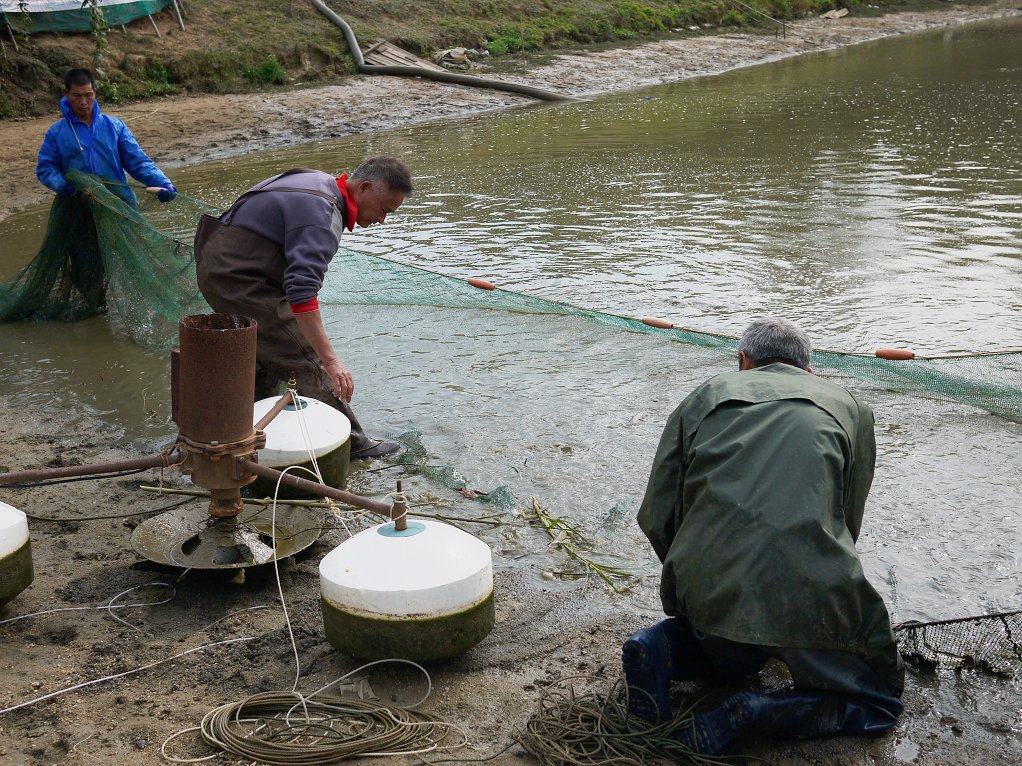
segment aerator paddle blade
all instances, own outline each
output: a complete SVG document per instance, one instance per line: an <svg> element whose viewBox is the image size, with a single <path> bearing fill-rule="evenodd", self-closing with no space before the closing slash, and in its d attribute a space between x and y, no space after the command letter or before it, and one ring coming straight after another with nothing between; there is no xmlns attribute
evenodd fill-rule
<svg viewBox="0 0 1022 766"><path fill-rule="evenodd" d="M236 518L214 518L209 516L204 506L171 511L149 519L136 527L131 536L131 545L138 554L154 562L175 567L201 569L230 569L252 567L290 556L306 548L318 539L322 521L322 509L278 505L274 527L271 509L267 506L252 510L249 506ZM274 556L274 536L276 540L276 556Z"/></svg>

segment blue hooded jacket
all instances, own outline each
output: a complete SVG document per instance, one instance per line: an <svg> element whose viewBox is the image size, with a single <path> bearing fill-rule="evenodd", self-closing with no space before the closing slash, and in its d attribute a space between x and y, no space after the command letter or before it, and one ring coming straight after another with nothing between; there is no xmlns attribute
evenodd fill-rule
<svg viewBox="0 0 1022 766"><path fill-rule="evenodd" d="M98 102L94 102L92 125L87 126L72 114L70 102L65 97L59 102L63 117L48 129L39 152L36 173L41 183L59 194L73 193L64 175L67 170L74 169L104 177L123 184L127 181L125 171L145 186L169 187L171 183L168 178L143 151L129 129L122 120L101 113ZM132 205L136 205L135 195L127 185L111 185L109 189Z"/></svg>

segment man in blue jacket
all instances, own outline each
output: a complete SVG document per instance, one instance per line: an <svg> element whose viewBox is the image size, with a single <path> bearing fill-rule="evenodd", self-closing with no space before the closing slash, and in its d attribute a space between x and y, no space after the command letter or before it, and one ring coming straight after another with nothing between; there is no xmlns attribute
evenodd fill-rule
<svg viewBox="0 0 1022 766"><path fill-rule="evenodd" d="M88 201L67 181L66 172L73 170L98 176L104 180L111 191L133 207L138 204L135 195L128 185L126 173L145 186L160 188L157 197L162 202L169 202L177 194L174 185L146 154L122 120L102 113L96 100L96 82L88 69L71 69L64 76L64 95L60 102L62 117L48 129L39 152L36 172L40 182L58 194L53 203L45 251L50 256L37 258L39 279L54 280L49 298L41 302L35 297L25 305L19 305L13 316L21 318L42 317L75 320L104 312L106 305L107 276L94 217Z"/></svg>
<svg viewBox="0 0 1022 766"><path fill-rule="evenodd" d="M162 188L157 196L161 202L171 201L177 192L170 180L143 151L129 129L122 120L102 113L96 100L96 82L88 69L71 69L64 76L64 95L60 102L62 117L48 129L38 155L37 176L42 183L59 195L68 196L76 193L64 177L67 170L74 169L109 179L111 190L131 205L136 205L135 195L127 185L126 172L145 186Z"/></svg>

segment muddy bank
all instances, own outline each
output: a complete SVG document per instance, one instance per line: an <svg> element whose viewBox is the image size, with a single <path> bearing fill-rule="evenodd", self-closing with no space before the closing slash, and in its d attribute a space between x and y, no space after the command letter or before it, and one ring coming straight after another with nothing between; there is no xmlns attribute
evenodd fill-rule
<svg viewBox="0 0 1022 766"><path fill-rule="evenodd" d="M145 562L128 544L132 529L146 516L178 506L181 498L142 491L140 485L156 485L161 478L153 470L143 475L0 491L0 498L29 512L35 582L0 611L0 620L46 610L104 606L132 587L117 603L152 604L113 615L103 609L45 614L0 626L0 710L73 686L151 666L148 670L74 691L0 716L0 765L17 766L120 764L151 766L167 763L159 751L169 737L195 727L212 708L261 692L293 688L309 693L360 667L360 663L335 651L325 642L318 583L318 561L348 536L327 513L318 542L280 565L280 582L289 617L285 619L272 567L249 569L243 579L230 572L181 571ZM427 760L488 758L495 765L536 764L518 745L518 736L548 684L575 675L578 692L605 688L620 674L620 645L632 631L661 618L656 603L657 570L646 571L631 595L611 593L600 581L549 581L537 567L515 563L522 550L541 552L544 568L564 564L544 533L510 511L499 515L499 528L471 521L493 516L493 510L414 475L402 475L415 512L441 512L486 541L494 552L496 627L477 647L451 662L430 668L432 693L421 709L427 716L457 725L469 739L467 747L425 755ZM986 766L1022 761L1013 687L982 673L909 673L904 713L894 730L877 738L841 738L790 744L748 742L740 751L778 766L872 766L972 764ZM56 418L15 411L12 401L0 399L0 469L101 462L149 453L159 445L138 445L136 453L116 446L127 436L86 418L71 435ZM362 672L362 691L387 703L412 703L425 693L426 679L405 665ZM377 463L353 473L348 488L377 498L390 489L395 472ZM181 759L210 754L192 731L169 743L167 752ZM950 716L944 704L949 693L983 700L969 715ZM252 762L221 755L209 763L239 766ZM409 757L388 757L371 763L411 764ZM171 486L185 486L184 480L169 473L162 478ZM352 532L375 521L346 519ZM174 660L176 654L218 643Z"/></svg>
<svg viewBox="0 0 1022 766"><path fill-rule="evenodd" d="M170 98L123 106L110 105L110 112L125 119L147 152L173 177L173 168L201 161L427 121L436 121L530 102L520 96L405 78L356 76L334 86L272 94ZM545 61L523 59L512 73L495 74L483 68L481 75L508 79L582 97L716 73L786 57L914 31L1018 14L1018 0L995 0L990 4L864 17L849 16L836 20L814 18L788 23L785 37L731 31L665 39L636 47L562 54ZM0 220L23 207L44 202L51 194L34 178L36 152L53 117L0 123Z"/></svg>

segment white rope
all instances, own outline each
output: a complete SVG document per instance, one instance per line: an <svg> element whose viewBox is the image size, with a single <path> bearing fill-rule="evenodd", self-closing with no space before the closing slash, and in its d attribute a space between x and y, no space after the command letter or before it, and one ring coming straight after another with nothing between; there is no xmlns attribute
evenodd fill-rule
<svg viewBox="0 0 1022 766"><path fill-rule="evenodd" d="M69 692L108 681L134 674L209 648L254 640L255 636L232 639L203 645L185 651L168 658L162 659L134 669L80 683L0 710L0 715L33 705L39 702L59 696Z"/></svg>
<svg viewBox="0 0 1022 766"><path fill-rule="evenodd" d="M296 386L288 389L291 394L295 407L300 432L315 475L320 484L325 484L320 469L305 416L304 410ZM352 536L346 520L333 499L326 496L324 499L331 514L340 523L348 537ZM354 521L362 514L354 512L349 514L348 520Z"/></svg>
<svg viewBox="0 0 1022 766"><path fill-rule="evenodd" d="M142 632L139 628L118 617L112 611L116 609L125 609L161 605L169 602L176 597L177 589L168 583L154 581L129 588L113 597L106 605L57 608L35 612L0 620L0 625L11 623L21 620L43 615L62 612L104 610L108 611L114 619ZM132 591L151 586L171 588L172 592L170 596L162 601L125 604L114 604L119 599Z"/></svg>

